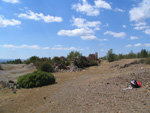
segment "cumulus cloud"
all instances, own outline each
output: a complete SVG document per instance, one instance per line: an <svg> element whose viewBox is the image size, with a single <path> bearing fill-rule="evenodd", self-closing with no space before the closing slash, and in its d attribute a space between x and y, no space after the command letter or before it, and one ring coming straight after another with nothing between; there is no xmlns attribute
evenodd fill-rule
<svg viewBox="0 0 150 113"><path fill-rule="evenodd" d="M131 35L130 40L134 40L139 39L139 37L133 36L132 37Z"/></svg>
<svg viewBox="0 0 150 113"><path fill-rule="evenodd" d="M55 47L51 49L54 50L60 50L73 51L81 51L85 49L79 49L75 47L64 48L62 47Z"/></svg>
<svg viewBox="0 0 150 113"><path fill-rule="evenodd" d="M143 0L142 2L138 4L138 6L133 8L129 11L130 17L130 21L134 21L138 22L143 21L149 18L150 18L150 1L148 0Z"/></svg>
<svg viewBox="0 0 150 113"><path fill-rule="evenodd" d="M19 3L19 0L2 0L2 1L15 4L15 3Z"/></svg>
<svg viewBox="0 0 150 113"><path fill-rule="evenodd" d="M98 39L101 41L107 41L109 40L105 38L103 39Z"/></svg>
<svg viewBox="0 0 150 113"><path fill-rule="evenodd" d="M146 47L150 47L150 43L144 44L139 43L132 45L131 44L124 46L127 47L139 47L143 46Z"/></svg>
<svg viewBox="0 0 150 113"><path fill-rule="evenodd" d="M60 30L58 33L58 35L67 36L92 36L90 35L95 34L93 33L95 32L90 29L78 28L80 29L68 30Z"/></svg>
<svg viewBox="0 0 150 113"><path fill-rule="evenodd" d="M128 45L124 46L126 47L132 47L132 45L130 44Z"/></svg>
<svg viewBox="0 0 150 113"><path fill-rule="evenodd" d="M147 29L143 32L146 32L144 33L150 35L150 29Z"/></svg>
<svg viewBox="0 0 150 113"><path fill-rule="evenodd" d="M89 35L85 36L81 36L81 39L84 40L92 40L97 39L97 37L93 35Z"/></svg>
<svg viewBox="0 0 150 113"><path fill-rule="evenodd" d="M72 9L74 9L78 12L81 12L89 16L98 16L100 14L100 10L98 9L102 8L107 9L112 9L109 3L106 2L102 0L96 0L94 1L94 5L89 4L87 1L88 0L82 0L82 4L80 3L74 4L72 5Z"/></svg>
<svg viewBox="0 0 150 113"><path fill-rule="evenodd" d="M114 11L124 13L126 11L124 10L119 8L115 8L117 9L114 9Z"/></svg>
<svg viewBox="0 0 150 113"><path fill-rule="evenodd" d="M85 19L81 18L77 18L73 17L73 25L80 28L85 28L92 27L96 30L100 30L101 21L100 23L100 21L88 21Z"/></svg>
<svg viewBox="0 0 150 113"><path fill-rule="evenodd" d="M111 9L112 9L110 4L105 1L101 0L95 0L95 6L98 8Z"/></svg>
<svg viewBox="0 0 150 113"><path fill-rule="evenodd" d="M0 46L4 48L8 48L15 49L20 48L33 49L40 49L40 46L36 45L28 46L30 45L24 45L26 44L19 46L8 44L4 44L6 45L2 45Z"/></svg>
<svg viewBox="0 0 150 113"><path fill-rule="evenodd" d="M68 36L75 37L75 36L79 37L83 40L93 40L98 38L93 34L95 34L95 30L100 30L100 26L101 22L99 21L88 21L85 19L81 18L77 18L73 17L73 23L72 25L78 28L71 30L60 30L57 34L57 35L64 36Z"/></svg>
<svg viewBox="0 0 150 113"><path fill-rule="evenodd" d="M150 35L149 31L148 34L147 32L149 28L150 30L150 28L146 22L149 18L150 20L150 0L141 0L143 1L139 3L138 6L137 6L133 8L129 11L130 21L132 21L136 22L134 29L137 30L144 30L144 32L149 35Z"/></svg>
<svg viewBox="0 0 150 113"><path fill-rule="evenodd" d="M55 22L61 22L64 20L60 17L48 15L46 16L42 13L34 13L33 11L29 10L27 10L26 13L21 13L17 16L20 18L26 19L37 20L42 20L46 23Z"/></svg>
<svg viewBox="0 0 150 113"><path fill-rule="evenodd" d="M122 32L117 33L110 31L108 31L104 33L104 35L108 35L106 34L111 35L116 38L124 38L126 35L126 33Z"/></svg>
<svg viewBox="0 0 150 113"><path fill-rule="evenodd" d="M122 25L123 28L127 28L126 25Z"/></svg>
<svg viewBox="0 0 150 113"><path fill-rule="evenodd" d="M150 44L144 44L145 47L150 47Z"/></svg>
<svg viewBox="0 0 150 113"><path fill-rule="evenodd" d="M73 47L64 48L60 45L57 46L56 44L55 46L51 48L49 47L41 47L38 45L28 45L24 44L19 46L10 44L3 44L5 45L0 45L0 47L4 48L17 49L27 49L40 50L59 50L72 51L80 51L85 50L83 48L79 48Z"/></svg>
<svg viewBox="0 0 150 113"><path fill-rule="evenodd" d="M133 46L138 47L142 46L142 44L140 43L138 43Z"/></svg>
<svg viewBox="0 0 150 113"><path fill-rule="evenodd" d="M12 20L5 19L1 14L0 17L0 27L14 26L22 24L21 23L19 20L11 19Z"/></svg>

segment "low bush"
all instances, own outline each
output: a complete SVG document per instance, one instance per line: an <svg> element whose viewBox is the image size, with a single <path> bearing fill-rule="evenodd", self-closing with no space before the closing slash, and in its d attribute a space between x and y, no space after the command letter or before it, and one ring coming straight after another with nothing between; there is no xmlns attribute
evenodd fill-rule
<svg viewBox="0 0 150 113"><path fill-rule="evenodd" d="M139 63L144 64L145 62L145 58L144 60L143 58L139 60Z"/></svg>
<svg viewBox="0 0 150 113"><path fill-rule="evenodd" d="M145 64L150 64L150 57L147 57L145 60Z"/></svg>
<svg viewBox="0 0 150 113"><path fill-rule="evenodd" d="M54 70L51 64L47 62L43 63L42 63L40 67L41 72L42 71L49 72L54 72Z"/></svg>
<svg viewBox="0 0 150 113"><path fill-rule="evenodd" d="M53 84L55 83L55 77L50 73L39 71L35 71L35 72L21 76L18 78L17 83L18 83L20 87L25 88L42 87L40 86L43 86Z"/></svg>
<svg viewBox="0 0 150 113"><path fill-rule="evenodd" d="M99 63L95 60L89 60L89 66L97 66L98 64Z"/></svg>
<svg viewBox="0 0 150 113"><path fill-rule="evenodd" d="M4 70L3 69L0 64L0 70Z"/></svg>

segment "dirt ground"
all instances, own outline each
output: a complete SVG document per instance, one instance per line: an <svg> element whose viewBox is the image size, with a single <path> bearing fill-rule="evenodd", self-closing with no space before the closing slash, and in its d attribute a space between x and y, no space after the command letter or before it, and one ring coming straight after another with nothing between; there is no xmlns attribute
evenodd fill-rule
<svg viewBox="0 0 150 113"><path fill-rule="evenodd" d="M75 72L53 73L56 78L56 84L42 87L38 88L28 89L18 89L16 95L12 93L11 89L5 89L0 87L0 113L150 113L150 65L140 64L134 64L124 68L119 68L134 61L135 59L126 59L110 63L103 61L100 66L96 66L85 69L79 72ZM130 82L133 78L141 82L144 87L130 90L122 90L130 86Z"/></svg>

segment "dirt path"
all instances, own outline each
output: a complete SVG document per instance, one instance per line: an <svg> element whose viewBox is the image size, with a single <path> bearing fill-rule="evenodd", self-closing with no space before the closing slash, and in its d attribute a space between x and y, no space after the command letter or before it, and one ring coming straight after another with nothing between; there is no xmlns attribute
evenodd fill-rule
<svg viewBox="0 0 150 113"><path fill-rule="evenodd" d="M121 66L126 63L130 63L134 60L123 60L121 61L111 63L103 62L102 61L102 65L84 70L80 72L68 73L54 73L57 81L57 84L52 85L39 88L29 89L22 89L17 91L17 94L13 94L9 91L3 90L3 93L0 93L0 113L58 113L132 113L150 113L150 66L141 64L132 65L123 69L118 69L117 65ZM129 90L124 90L122 89L128 87L131 79L136 79L141 81L144 86L145 87L137 89Z"/></svg>

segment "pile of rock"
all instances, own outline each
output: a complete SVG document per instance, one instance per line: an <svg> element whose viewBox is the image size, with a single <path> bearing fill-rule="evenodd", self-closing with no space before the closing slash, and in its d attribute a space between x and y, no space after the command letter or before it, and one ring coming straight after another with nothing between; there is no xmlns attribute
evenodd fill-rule
<svg viewBox="0 0 150 113"><path fill-rule="evenodd" d="M0 85L4 88L8 88L12 89L12 92L15 93L16 93L17 89L20 89L20 86L18 84L11 80L7 81L9 82L1 81L0 80Z"/></svg>

